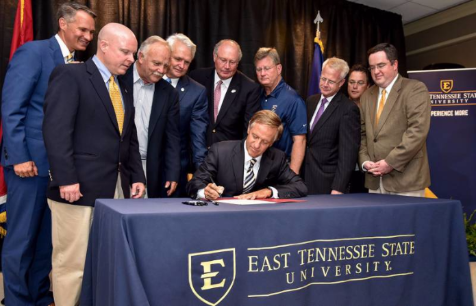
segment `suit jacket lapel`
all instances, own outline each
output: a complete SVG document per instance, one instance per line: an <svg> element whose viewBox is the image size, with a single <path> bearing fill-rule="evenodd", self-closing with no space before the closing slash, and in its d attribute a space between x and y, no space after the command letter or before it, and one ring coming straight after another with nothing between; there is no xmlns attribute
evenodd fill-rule
<svg viewBox="0 0 476 306"><path fill-rule="evenodd" d="M384 107L380 117L378 125L376 129L376 134L374 135L378 135L378 134L382 128L390 114L392 109L393 108L400 93L401 87L402 79L399 75L398 78L395 82L392 88L390 93L386 99Z"/></svg>
<svg viewBox="0 0 476 306"><path fill-rule="evenodd" d="M189 81L189 77L185 75L184 76L180 78L177 84L176 89L178 91L179 97L179 103L181 102L183 98L187 95L188 91L188 86L190 82Z"/></svg>
<svg viewBox="0 0 476 306"><path fill-rule="evenodd" d="M87 71L90 75L90 80L106 110L112 123L116 129L119 135L119 129L116 116L107 88L103 79L100 73L92 59L89 59L86 63L86 67Z"/></svg>
<svg viewBox="0 0 476 306"><path fill-rule="evenodd" d="M372 124L371 123L372 129L374 126L375 118L376 114L376 110L378 101L379 87L375 85L370 89L370 102L368 106L369 108L370 106L370 117Z"/></svg>
<svg viewBox="0 0 476 306"><path fill-rule="evenodd" d="M309 100L309 103L307 111L308 121L308 137L309 141L310 141L314 134L310 129L311 129L312 123L311 121L314 114L316 110L318 104L320 100L320 95L317 95L315 100ZM315 131L315 130L316 129L312 130Z"/></svg>
<svg viewBox="0 0 476 306"><path fill-rule="evenodd" d="M341 93L337 93L335 97L329 103L319 120L316 124L313 130L313 132L311 136L311 141L313 137L313 136L318 133L319 130L331 116L332 114L337 108L340 104L341 97Z"/></svg>
<svg viewBox="0 0 476 306"><path fill-rule="evenodd" d="M213 123L214 113L214 78L215 70L214 68L210 68L208 73L206 75L206 80L208 95L208 109L210 121L211 122ZM211 123L208 127L212 127Z"/></svg>
<svg viewBox="0 0 476 306"><path fill-rule="evenodd" d="M244 141L240 141L242 142L239 142L238 146L233 149L233 154L232 152L231 160L234 176L234 181L237 185L235 189L237 194L242 194L243 190L243 186L244 160Z"/></svg>
<svg viewBox="0 0 476 306"><path fill-rule="evenodd" d="M224 117L228 109L229 109L238 93L238 91L241 86L241 79L238 74L238 71L232 78L230 85L227 90L222 104L215 125L218 125L223 117Z"/></svg>
<svg viewBox="0 0 476 306"><path fill-rule="evenodd" d="M54 36L53 37L49 39L50 48L51 52L51 55L55 64L55 66L62 64L65 64L63 55L62 54L61 49L58 42Z"/></svg>
<svg viewBox="0 0 476 306"><path fill-rule="evenodd" d="M259 186L263 185L266 180L268 176L269 171L270 171L273 160L268 156L268 149L263 155L260 162L260 166L255 186Z"/></svg>
<svg viewBox="0 0 476 306"><path fill-rule="evenodd" d="M148 139L150 139L159 118L162 112L165 105L165 104L162 98L162 91L164 90L165 86L169 86L165 80L161 79L160 81L155 84L155 87L152 107L150 117L148 133Z"/></svg>
<svg viewBox="0 0 476 306"><path fill-rule="evenodd" d="M129 91L124 81L120 79L118 79L119 85L120 86L123 99L125 118L124 117L123 134L124 134L125 130L126 132L129 124L130 124L131 118L133 121L132 115L133 103L133 99L132 92Z"/></svg>

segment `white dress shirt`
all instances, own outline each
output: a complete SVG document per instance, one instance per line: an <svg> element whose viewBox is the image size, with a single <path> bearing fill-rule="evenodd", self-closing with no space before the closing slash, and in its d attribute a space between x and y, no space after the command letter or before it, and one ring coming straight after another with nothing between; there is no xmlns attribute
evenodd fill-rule
<svg viewBox="0 0 476 306"><path fill-rule="evenodd" d="M169 78L168 76L164 75L162 78L168 82L175 88L176 88L178 84L179 78ZM170 83L169 81L170 79Z"/></svg>
<svg viewBox="0 0 476 306"><path fill-rule="evenodd" d="M139 75L137 70L136 63L133 66L133 91L135 112L135 116L134 121L136 126L138 137L140 155L142 160L147 160L148 135L148 131L151 112L153 101L155 87L155 83L145 84Z"/></svg>
<svg viewBox="0 0 476 306"><path fill-rule="evenodd" d="M64 58L64 62L67 63L67 58L69 55L71 53L66 45L58 34L57 35L56 33L55 38L59 44L63 58ZM72 52L74 58L75 51Z"/></svg>

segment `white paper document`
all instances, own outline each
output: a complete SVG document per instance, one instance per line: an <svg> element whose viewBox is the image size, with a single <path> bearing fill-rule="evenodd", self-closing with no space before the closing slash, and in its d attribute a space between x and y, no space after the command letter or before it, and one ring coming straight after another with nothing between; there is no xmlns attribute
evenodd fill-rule
<svg viewBox="0 0 476 306"><path fill-rule="evenodd" d="M265 204L275 204L274 202L259 200L254 200L236 199L228 199L224 200L218 200L215 202L222 203L240 205L246 205Z"/></svg>

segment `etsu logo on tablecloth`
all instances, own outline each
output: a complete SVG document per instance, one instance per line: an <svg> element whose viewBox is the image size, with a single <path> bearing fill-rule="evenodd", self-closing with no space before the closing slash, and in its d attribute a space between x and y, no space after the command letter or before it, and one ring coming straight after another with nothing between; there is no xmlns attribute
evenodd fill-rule
<svg viewBox="0 0 476 306"><path fill-rule="evenodd" d="M440 87L443 93L450 93L453 88L453 80L440 80Z"/></svg>
<svg viewBox="0 0 476 306"><path fill-rule="evenodd" d="M189 285L195 296L205 304L213 306L218 305L227 295L230 291L234 283L236 275L236 256L234 247L229 249L216 250L207 252L193 253L189 254L188 258L189 264Z"/></svg>

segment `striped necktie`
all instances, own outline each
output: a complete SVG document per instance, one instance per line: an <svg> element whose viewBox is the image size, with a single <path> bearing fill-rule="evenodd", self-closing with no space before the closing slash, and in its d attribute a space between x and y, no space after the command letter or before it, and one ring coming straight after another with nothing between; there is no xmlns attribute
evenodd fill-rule
<svg viewBox="0 0 476 306"><path fill-rule="evenodd" d="M74 58L73 53L71 53L67 55L66 58L66 63L68 64L74 61Z"/></svg>
<svg viewBox="0 0 476 306"><path fill-rule="evenodd" d="M256 180L253 168L257 160L254 158L250 160L250 165L246 173L245 179L243 187L243 193L249 193L254 185Z"/></svg>
<svg viewBox="0 0 476 306"><path fill-rule="evenodd" d="M120 133L121 134L122 134L124 119L124 110L123 108L121 94L118 86L113 75L110 77L109 84L109 92L110 96L116 116Z"/></svg>

